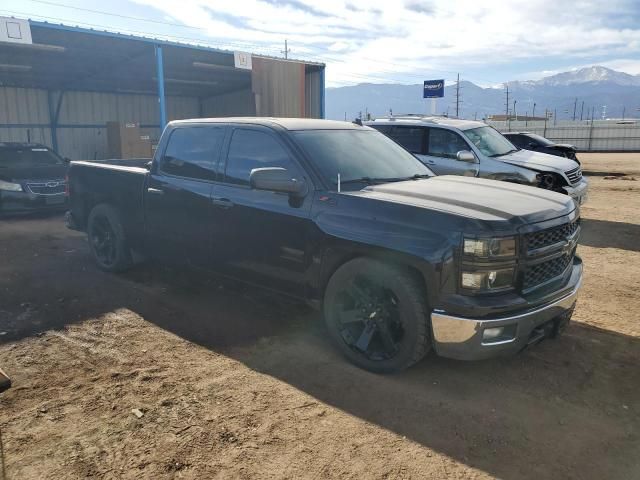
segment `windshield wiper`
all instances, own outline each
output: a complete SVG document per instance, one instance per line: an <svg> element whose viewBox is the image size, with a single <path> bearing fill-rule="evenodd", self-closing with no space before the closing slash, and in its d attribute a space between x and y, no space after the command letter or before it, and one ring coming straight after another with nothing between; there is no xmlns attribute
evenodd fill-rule
<svg viewBox="0 0 640 480"><path fill-rule="evenodd" d="M408 177L402 180L417 180L427 178L429 178L433 175L425 174L415 174L415 175Z"/></svg>
<svg viewBox="0 0 640 480"><path fill-rule="evenodd" d="M428 178L432 175L424 174L417 174L407 177L389 177L385 178L381 177L363 177L345 180L341 180L340 185L359 183L364 183L368 185L380 184L387 183L397 182L411 180L416 180L424 178Z"/></svg>

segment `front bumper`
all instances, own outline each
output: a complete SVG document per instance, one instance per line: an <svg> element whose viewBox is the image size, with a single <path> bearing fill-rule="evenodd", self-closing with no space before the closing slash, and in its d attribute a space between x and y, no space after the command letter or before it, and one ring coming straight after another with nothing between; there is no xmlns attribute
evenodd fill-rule
<svg viewBox="0 0 640 480"><path fill-rule="evenodd" d="M51 211L60 211L67 209L67 199L64 194L46 195L39 195L26 192L18 192L0 191L0 215L20 214L32 212Z"/></svg>
<svg viewBox="0 0 640 480"><path fill-rule="evenodd" d="M516 353L526 347L556 333L558 329L564 327L571 316L582 281L582 263L578 259L574 263L570 278L567 286L569 290L564 296L545 305L526 311L490 319L478 319L452 316L441 312L432 312L431 319L434 347L439 356L463 360L475 360ZM486 329L504 327L508 338L490 340L484 339Z"/></svg>
<svg viewBox="0 0 640 480"><path fill-rule="evenodd" d="M567 194L572 198L573 198L577 205L582 205L587 201L588 197L588 184L587 180L583 178L577 185L573 186L567 186L563 187Z"/></svg>

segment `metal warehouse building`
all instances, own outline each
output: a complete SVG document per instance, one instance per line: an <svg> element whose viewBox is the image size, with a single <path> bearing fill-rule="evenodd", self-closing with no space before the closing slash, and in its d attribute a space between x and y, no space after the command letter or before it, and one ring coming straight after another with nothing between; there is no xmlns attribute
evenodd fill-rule
<svg viewBox="0 0 640 480"><path fill-rule="evenodd" d="M141 132L156 140L167 121L174 119L225 116L249 116L324 117L324 64L287 60L109 32L26 20L0 17L0 141L37 142L51 146L62 155L74 159L101 159L107 157L106 123L111 121L139 123Z"/></svg>

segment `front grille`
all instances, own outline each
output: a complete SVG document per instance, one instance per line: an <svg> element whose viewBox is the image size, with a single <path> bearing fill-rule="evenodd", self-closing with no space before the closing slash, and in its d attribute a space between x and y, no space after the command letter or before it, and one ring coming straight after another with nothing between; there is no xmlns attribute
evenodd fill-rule
<svg viewBox="0 0 640 480"><path fill-rule="evenodd" d="M542 284L564 273L567 268L572 261L574 253L572 251L571 254L565 255L528 267L525 271L523 282L523 289L525 291Z"/></svg>
<svg viewBox="0 0 640 480"><path fill-rule="evenodd" d="M580 167L565 172L569 180L572 185L579 183L582 178L582 172Z"/></svg>
<svg viewBox="0 0 640 480"><path fill-rule="evenodd" d="M530 252L560 242L565 241L573 235L579 226L579 220L546 230L539 232L527 234L526 237L527 250Z"/></svg>
<svg viewBox="0 0 640 480"><path fill-rule="evenodd" d="M31 183L27 183L27 187L30 192L37 195L54 195L61 194L65 192L65 180L52 180L50 181L37 182Z"/></svg>

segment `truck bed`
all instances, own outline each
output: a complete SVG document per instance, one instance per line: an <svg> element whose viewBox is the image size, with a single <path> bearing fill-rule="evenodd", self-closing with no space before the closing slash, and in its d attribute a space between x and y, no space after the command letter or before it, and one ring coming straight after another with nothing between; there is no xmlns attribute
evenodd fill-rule
<svg viewBox="0 0 640 480"><path fill-rule="evenodd" d="M128 233L132 246L142 241L144 226L144 197L143 193L148 173L148 169L141 167L115 165L104 162L73 161L70 165L69 172L70 209L76 228L85 231L88 217L92 208L101 203L107 203L118 209L121 213L125 229Z"/></svg>

